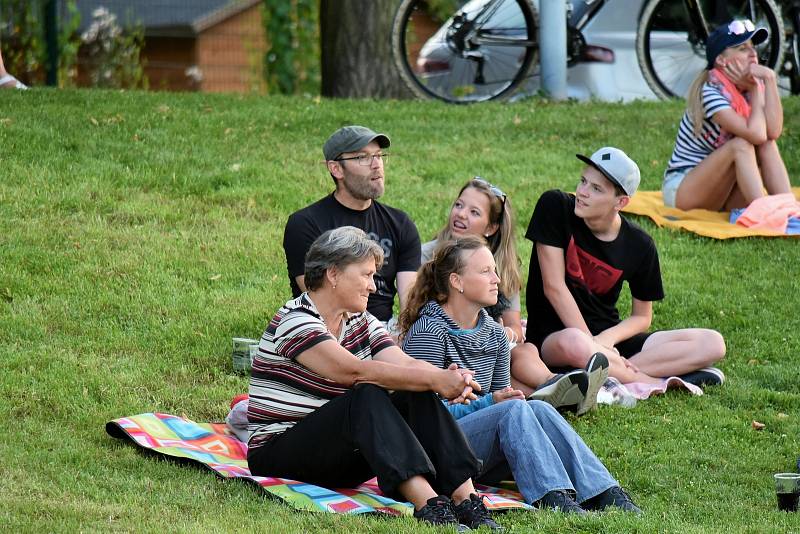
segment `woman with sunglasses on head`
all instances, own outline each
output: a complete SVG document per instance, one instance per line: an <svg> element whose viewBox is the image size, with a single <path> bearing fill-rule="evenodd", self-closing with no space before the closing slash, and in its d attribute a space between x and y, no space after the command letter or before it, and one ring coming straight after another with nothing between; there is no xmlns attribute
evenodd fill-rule
<svg viewBox="0 0 800 534"><path fill-rule="evenodd" d="M697 208L719 211L745 207L764 195L764 187L768 194L791 193L789 178L776 142L782 132L783 113L774 70L759 64L755 46L765 41L769 35L765 28L756 28L750 20L734 20L717 28L709 35L706 45L707 66L694 81L687 96L687 109L681 121L674 150L665 173L662 189L665 205L686 210Z"/></svg>
<svg viewBox="0 0 800 534"><path fill-rule="evenodd" d="M454 364L472 369L483 396L462 408L448 406L482 465L479 481L490 484L513 476L526 502L539 507L577 514L614 507L638 513L639 509L590 449L552 406L539 400L526 400L523 392L512 386L509 343L502 327L489 316L485 308L496 304L502 281L498 275L494 257L481 237L468 235L440 243L431 261L424 263L409 294L409 301L400 316L404 353L444 369Z"/></svg>
<svg viewBox="0 0 800 534"><path fill-rule="evenodd" d="M439 232L436 239L422 245L422 263L430 261L437 244L453 238L474 235L484 238L494 258L500 279L497 303L487 307L488 315L502 325L511 346L511 384L527 397L545 401L557 408L574 409L580 416L596 405L597 392L607 377L607 359L601 354L591 359L586 369L575 370L565 374L554 374L541 360L536 346L524 341L520 303L521 277L515 243L513 213L510 200L499 188L479 177L474 177L462 187L450 210L447 223Z"/></svg>

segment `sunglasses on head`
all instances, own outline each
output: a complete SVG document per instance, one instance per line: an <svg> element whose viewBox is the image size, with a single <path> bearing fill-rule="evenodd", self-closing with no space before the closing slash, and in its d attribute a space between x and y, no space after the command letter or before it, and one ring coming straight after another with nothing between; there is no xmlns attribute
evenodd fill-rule
<svg viewBox="0 0 800 534"><path fill-rule="evenodd" d="M500 199L503 206L505 206L506 199L506 195L501 189L484 179L479 176L475 176L472 181L484 186L490 190L493 195Z"/></svg>
<svg viewBox="0 0 800 534"><path fill-rule="evenodd" d="M746 33L755 31L755 27L753 22L748 19L741 20L735 20L731 22L728 26L728 35L741 35Z"/></svg>

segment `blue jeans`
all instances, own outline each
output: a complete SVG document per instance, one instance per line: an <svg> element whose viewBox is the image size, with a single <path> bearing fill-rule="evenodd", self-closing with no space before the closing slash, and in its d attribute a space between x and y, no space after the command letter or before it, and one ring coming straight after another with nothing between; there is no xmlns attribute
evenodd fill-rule
<svg viewBox="0 0 800 534"><path fill-rule="evenodd" d="M550 405L542 401L509 400L484 408L458 419L459 424L476 456L484 462L482 473L478 480L490 483L512 475L526 502L533 503L542 498L548 491L559 490L574 491L577 495L576 501L582 502L618 484L605 467L564 418Z"/></svg>

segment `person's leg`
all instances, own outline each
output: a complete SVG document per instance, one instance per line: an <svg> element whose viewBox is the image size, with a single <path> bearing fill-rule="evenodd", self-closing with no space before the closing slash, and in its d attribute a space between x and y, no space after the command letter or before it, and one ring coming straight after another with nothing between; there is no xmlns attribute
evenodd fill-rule
<svg viewBox="0 0 800 534"><path fill-rule="evenodd" d="M676 207L685 210L699 208L717 211L723 208L731 195L734 186L738 187L747 205L754 200L763 196L763 184L756 157L756 151L752 144L742 138L734 137L712 153L686 175L678 188L675 201Z"/></svg>
<svg viewBox="0 0 800 534"><path fill-rule="evenodd" d="M458 423L466 436L474 452L483 462L483 474L502 472L506 463L526 502L535 503L547 493L554 490L575 491L570 479L562 465L557 452L550 442L525 401L517 400L508 400L479 410L459 419ZM538 404L542 401L530 401Z"/></svg>
<svg viewBox="0 0 800 534"><path fill-rule="evenodd" d="M730 211L734 209L745 207L749 204L747 200L736 184L731 191L722 208L722 211Z"/></svg>
<svg viewBox="0 0 800 534"><path fill-rule="evenodd" d="M392 404L386 391L374 385L361 385L330 401L297 423L294 427L263 445L248 451L248 461L252 473L257 475L290 478L326 487L354 487L377 473L380 488L389 496L402 495L420 510L435 493L425 478L435 476L436 472L431 462L409 428Z"/></svg>
<svg viewBox="0 0 800 534"><path fill-rule="evenodd" d="M665 377L684 374L713 364L723 358L726 352L725 341L719 332L710 329L694 328L655 332L647 338L642 347L641 351L628 359L641 370L652 376Z"/></svg>
<svg viewBox="0 0 800 534"><path fill-rule="evenodd" d="M535 345L525 342L517 345L511 350L511 383L514 388L522 391L527 396L531 394L538 386L551 379L555 376L541 359Z"/></svg>
<svg viewBox="0 0 800 534"><path fill-rule="evenodd" d="M404 419L435 467L435 474L427 476L433 489L440 495L450 496L452 503L452 509L458 522L472 529L476 529L485 526L493 530L502 529L492 518L491 514L473 486L473 477L478 474L480 463L471 449L459 426L437 395L431 392L410 392L400 391L392 394L391 399L398 412ZM441 507L442 496L426 502L429 507ZM419 510L419 517L425 517L424 510Z"/></svg>
<svg viewBox="0 0 800 534"><path fill-rule="evenodd" d="M575 328L568 328L549 335L544 341L541 348L542 359L547 365L555 367L569 367L580 368L585 367L592 355L597 352L603 353L609 361L609 371L608 375L616 378L625 383L636 382L657 383L661 380L641 370L636 370L628 366L624 358L614 349L602 346L595 342L589 335Z"/></svg>
<svg viewBox="0 0 800 534"><path fill-rule="evenodd" d="M580 503L597 495L608 489L619 485L607 469L566 420L554 409L550 405L537 401L527 401L527 405L543 434L538 440L545 439L558 454L560 464L566 472L577 494L576 500Z"/></svg>
<svg viewBox="0 0 800 534"><path fill-rule="evenodd" d="M783 161L776 140L770 140L757 147L756 152L758 163L760 167L764 186L770 195L786 193L791 193L791 187L787 170Z"/></svg>
<svg viewBox="0 0 800 534"><path fill-rule="evenodd" d="M432 487L437 494L452 496L454 502L459 503L475 491L471 480L479 472L480 464L470 447L459 426L437 395L431 392L417 392L397 391L391 395L391 401L400 417L405 421L407 427L433 466L433 472L427 475ZM390 436L382 436L377 432L375 437L386 441Z"/></svg>

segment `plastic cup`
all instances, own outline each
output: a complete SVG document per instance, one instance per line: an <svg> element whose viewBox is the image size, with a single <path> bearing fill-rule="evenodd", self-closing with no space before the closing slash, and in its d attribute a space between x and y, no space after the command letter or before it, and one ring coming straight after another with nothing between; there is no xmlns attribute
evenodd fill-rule
<svg viewBox="0 0 800 534"><path fill-rule="evenodd" d="M234 372L242 373L245 374L250 372L252 365L250 346L254 345L258 345L259 341L254 339L246 338L232 338L232 364Z"/></svg>
<svg viewBox="0 0 800 534"><path fill-rule="evenodd" d="M778 507L779 510L789 512L796 512L798 508L798 501L800 498L800 474L794 473L777 473L774 476Z"/></svg>

